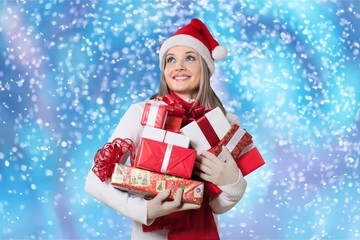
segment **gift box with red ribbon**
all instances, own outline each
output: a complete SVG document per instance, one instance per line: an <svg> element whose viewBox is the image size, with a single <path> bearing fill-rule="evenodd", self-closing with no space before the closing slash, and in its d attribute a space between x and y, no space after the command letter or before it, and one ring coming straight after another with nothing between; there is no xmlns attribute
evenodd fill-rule
<svg viewBox="0 0 360 240"><path fill-rule="evenodd" d="M154 102L149 102L145 103L145 105L141 121L141 124L145 126L145 125L154 127L162 129L165 125L167 118L168 111L167 110L167 105L165 102L161 101L152 101Z"/></svg>
<svg viewBox="0 0 360 240"><path fill-rule="evenodd" d="M151 126L157 128L163 129L174 132L179 132L183 119L184 110L181 105L176 102L165 96L163 97L159 97L153 100L146 103L144 109L141 121L142 126Z"/></svg>
<svg viewBox="0 0 360 240"><path fill-rule="evenodd" d="M146 198L151 198L155 196L160 192L167 189L172 190L168 198L169 200L173 200L175 192L180 188L184 189L182 201L188 203L192 203L201 205L203 200L204 184L203 182L193 180L176 177L169 175L158 173L121 164L116 163L111 179L111 184L115 187L128 192L132 194L140 196Z"/></svg>
<svg viewBox="0 0 360 240"><path fill-rule="evenodd" d="M227 148L230 152L234 159L238 159L237 158L245 148L245 147L250 145L252 142L252 137L245 129L241 128L238 124L234 124L227 133L219 142L216 146L209 150L211 152L218 157L218 159L222 160L222 161L226 160L224 154L222 150L222 146L226 146Z"/></svg>
<svg viewBox="0 0 360 240"><path fill-rule="evenodd" d="M183 135L160 129L145 127L144 128L136 156L135 167L141 168L185 178L189 178L191 177L196 157L196 151L188 148L190 139Z"/></svg>
<svg viewBox="0 0 360 240"><path fill-rule="evenodd" d="M154 100L164 102L167 104L167 109L168 115L163 129L174 132L179 132L183 121L183 115L185 111L182 107L178 102L168 95L164 96L159 96Z"/></svg>
<svg viewBox="0 0 360 240"><path fill-rule="evenodd" d="M184 127L180 129L181 133L186 136L190 137L190 144L193 149L196 149L200 155L201 151L208 150L216 146L225 135L230 130L231 126L226 117L218 106L216 108L204 114L204 116L196 120L191 122Z"/></svg>
<svg viewBox="0 0 360 240"><path fill-rule="evenodd" d="M234 124L224 138L219 142L217 146L209 150L211 152L216 155L219 159L224 161L225 157L222 151L222 146L226 146L237 163L238 166L244 177L250 173L265 164L264 160L258 151L252 140L252 137L247 131L236 124Z"/></svg>
<svg viewBox="0 0 360 240"><path fill-rule="evenodd" d="M235 123L228 132L220 141L216 146L208 151L211 152L215 155L221 160L226 161L222 148L224 145L229 151L236 162L244 177L245 176L260 167L265 164L265 163L262 157L255 146L252 141L252 137L247 131ZM221 192L221 190L215 185L206 181L205 188L206 193L210 195Z"/></svg>

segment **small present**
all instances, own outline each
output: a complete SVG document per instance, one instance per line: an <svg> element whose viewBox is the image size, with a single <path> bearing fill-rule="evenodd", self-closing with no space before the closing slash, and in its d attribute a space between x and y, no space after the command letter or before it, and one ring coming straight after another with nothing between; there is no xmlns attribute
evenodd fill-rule
<svg viewBox="0 0 360 240"><path fill-rule="evenodd" d="M230 152L234 159L238 159L237 158L241 153L244 149L244 148L252 143L252 137L245 129L241 128L238 124L234 124L224 137L223 137L215 147L209 150L211 152L218 157L218 159L224 161L225 159L224 153L222 151L222 146L226 146L227 148Z"/></svg>
<svg viewBox="0 0 360 240"><path fill-rule="evenodd" d="M252 136L245 130L235 123L221 141L216 146L208 151L211 152L218 157L222 161L226 160L224 154L222 150L222 146L226 146L229 151L236 162L244 177L245 176L260 167L265 163L263 159L257 149L254 145L252 141ZM210 195L221 192L221 190L215 185L206 181L205 185L206 193Z"/></svg>
<svg viewBox="0 0 360 240"><path fill-rule="evenodd" d="M145 138L141 138L140 142L136 156L135 167L141 168L156 171L156 172L169 174L175 176L187 178L191 178L192 172L194 165L196 157L196 152L195 150L182 147L174 145Z"/></svg>
<svg viewBox="0 0 360 240"><path fill-rule="evenodd" d="M168 111L167 110L167 105L165 102L161 101L156 101L152 102L149 102L145 103L145 105L141 121L141 124L145 126L145 125L154 127L162 129L165 125Z"/></svg>
<svg viewBox="0 0 360 240"><path fill-rule="evenodd" d="M190 137L190 144L192 148L196 149L199 154L204 150L208 150L216 146L219 142L226 134L230 130L231 126L223 113L219 107L218 107L208 112L202 117L196 120L191 122L184 127L180 129L181 133L186 136Z"/></svg>
<svg viewBox="0 0 360 240"><path fill-rule="evenodd" d="M159 96L155 98L155 102L158 101L163 102L167 104L167 117L165 125L163 129L174 132L180 132L180 130L183 120L183 115L185 112L185 110L178 101L174 100L173 98L168 95L164 96Z"/></svg>
<svg viewBox="0 0 360 240"><path fill-rule="evenodd" d="M140 196L146 198L150 197L151 198L155 196L160 192L167 189L172 190L168 198L169 200L173 200L175 192L180 188L184 189L182 201L186 203L192 203L196 204L201 205L203 200L204 186L203 182L187 179L176 177L169 175L154 172L146 170L140 169L134 167L116 163L111 179L111 184L115 187L128 192L132 194Z"/></svg>
<svg viewBox="0 0 360 240"><path fill-rule="evenodd" d="M224 153L222 151L222 146L226 146L235 160L236 160L238 166L244 176L245 176L260 167L265 164L263 159L254 144L253 145L252 137L247 131L236 124L234 124L224 138L219 142L217 146L210 150L209 151L216 155L219 159L224 161L225 159Z"/></svg>

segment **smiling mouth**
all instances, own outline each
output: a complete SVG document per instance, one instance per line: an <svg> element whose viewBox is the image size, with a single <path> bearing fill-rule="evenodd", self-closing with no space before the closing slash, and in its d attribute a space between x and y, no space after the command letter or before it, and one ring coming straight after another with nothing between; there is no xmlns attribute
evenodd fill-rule
<svg viewBox="0 0 360 240"><path fill-rule="evenodd" d="M187 76L176 76L172 78L176 81L184 81L189 79L191 77Z"/></svg>

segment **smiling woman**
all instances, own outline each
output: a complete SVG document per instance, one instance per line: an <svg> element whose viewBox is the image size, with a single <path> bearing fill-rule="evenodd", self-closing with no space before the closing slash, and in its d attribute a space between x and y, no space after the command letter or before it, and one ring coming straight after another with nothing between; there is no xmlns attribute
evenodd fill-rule
<svg viewBox="0 0 360 240"><path fill-rule="evenodd" d="M213 214L221 214L227 212L239 202L245 191L247 183L234 158L225 146L222 151L224 159L220 160L217 156L203 149L202 155L193 161L195 179L212 184L220 190L216 193L205 187L204 198L201 205L190 203L185 203L183 198L186 190L181 188L175 189L174 199L169 202L170 189L163 190L150 200L132 196L128 193L116 190L103 178L99 176L99 168L96 163L88 175L85 188L87 192L105 204L133 220L132 239L219 239L216 216ZM109 141L111 142L115 139L130 139L134 142L137 149L141 149L143 141L141 138L145 131L144 127L139 123L146 104L152 104L158 99L167 99L171 102L175 102L182 111L180 118L182 127L204 116L205 113L219 107L218 115L224 116L224 121L216 125L226 124L231 125L240 124L239 118L233 114L226 112L222 104L210 86L210 78L214 70L214 60L224 58L227 53L226 49L220 46L210 33L205 25L199 19L193 19L191 23L181 28L161 45L159 58L161 70L160 90L150 101L133 104L120 121ZM242 154L236 156L236 160L241 159L263 160L255 146L251 143L248 149ZM125 163L127 155L123 154L119 163ZM221 126L211 126L216 129ZM165 126L165 130L172 131ZM179 134L180 130L175 130Z"/></svg>

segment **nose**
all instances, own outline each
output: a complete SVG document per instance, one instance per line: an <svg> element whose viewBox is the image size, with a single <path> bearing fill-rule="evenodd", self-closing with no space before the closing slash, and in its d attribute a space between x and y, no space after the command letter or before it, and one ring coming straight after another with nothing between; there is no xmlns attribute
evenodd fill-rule
<svg viewBox="0 0 360 240"><path fill-rule="evenodd" d="M184 70L185 69L185 65L184 65L183 61L178 61L176 62L176 66L175 70Z"/></svg>

